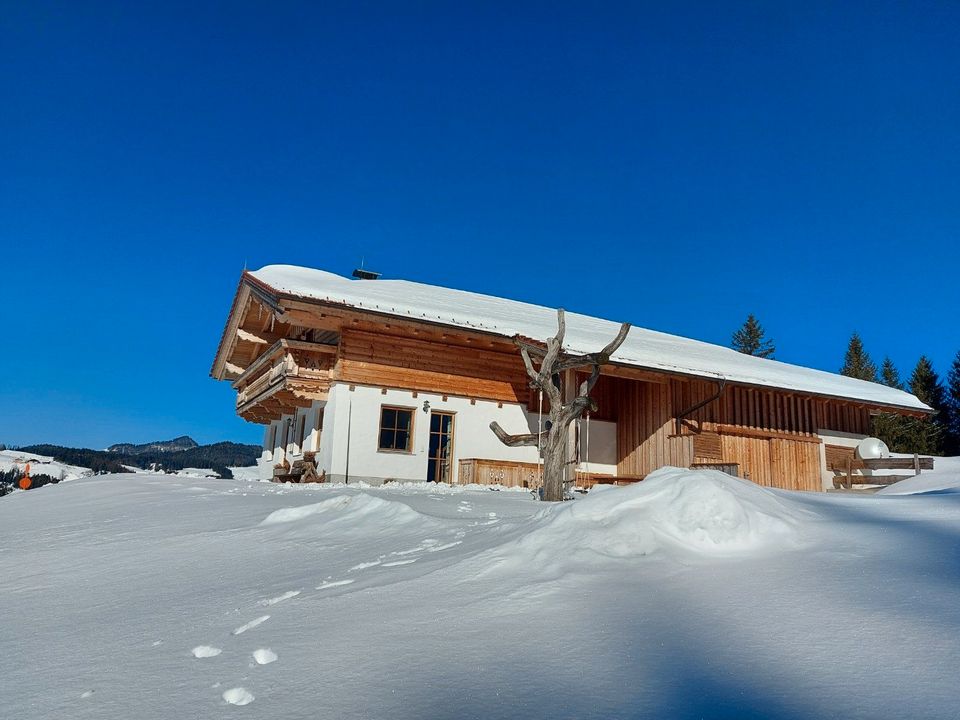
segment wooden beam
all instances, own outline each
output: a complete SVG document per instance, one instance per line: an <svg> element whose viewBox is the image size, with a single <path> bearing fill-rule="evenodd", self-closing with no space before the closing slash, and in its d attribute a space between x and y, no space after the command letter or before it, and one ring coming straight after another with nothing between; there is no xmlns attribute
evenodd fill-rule
<svg viewBox="0 0 960 720"><path fill-rule="evenodd" d="M667 384L671 378L666 374L656 373L651 371L619 365L611 364L601 366L601 375L605 375L651 383L660 384Z"/></svg>
<svg viewBox="0 0 960 720"><path fill-rule="evenodd" d="M934 470L934 459L931 457L919 457L899 458L893 458L863 459L862 462L864 467L868 469L903 470Z"/></svg>
<svg viewBox="0 0 960 720"><path fill-rule="evenodd" d="M269 345L277 341L280 337L273 334L261 332L260 336L241 327L237 329L237 340L258 344Z"/></svg>
<svg viewBox="0 0 960 720"><path fill-rule="evenodd" d="M277 319L284 323L312 329L340 331L343 324L342 320L326 316L320 313L307 311L293 308L285 308L283 311L277 314Z"/></svg>
<svg viewBox="0 0 960 720"><path fill-rule="evenodd" d="M745 426L708 422L703 424L705 430L714 431L724 435L765 439L782 439L800 442L806 442L820 444L821 440L818 436L759 429Z"/></svg>

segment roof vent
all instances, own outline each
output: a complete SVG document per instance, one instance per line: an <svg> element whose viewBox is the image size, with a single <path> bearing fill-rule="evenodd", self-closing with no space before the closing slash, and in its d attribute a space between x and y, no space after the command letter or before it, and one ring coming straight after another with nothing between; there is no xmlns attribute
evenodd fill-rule
<svg viewBox="0 0 960 720"><path fill-rule="evenodd" d="M380 277L381 273L366 270L362 268L359 268L354 270L352 274L354 278L365 280L375 280Z"/></svg>

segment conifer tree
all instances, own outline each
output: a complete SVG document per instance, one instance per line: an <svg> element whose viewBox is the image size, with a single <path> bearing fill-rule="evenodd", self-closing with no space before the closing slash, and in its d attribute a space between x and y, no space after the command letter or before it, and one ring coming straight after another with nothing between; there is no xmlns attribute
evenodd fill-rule
<svg viewBox="0 0 960 720"><path fill-rule="evenodd" d="M943 451L944 429L944 389L929 359L925 356L921 356L911 376L909 383L910 391L919 399L935 411L932 416L920 419L915 419L911 422L909 435L910 451L923 454L939 454Z"/></svg>
<svg viewBox="0 0 960 720"><path fill-rule="evenodd" d="M943 409L944 399L944 389L930 359L923 354L918 361L909 381L910 390L920 400L939 412Z"/></svg>
<svg viewBox="0 0 960 720"><path fill-rule="evenodd" d="M887 355L882 363L880 373L880 382L886 386L901 390L905 390L898 371L891 359Z"/></svg>
<svg viewBox="0 0 960 720"><path fill-rule="evenodd" d="M775 348L773 341L766 338L764 329L754 315L751 312L742 327L732 335L732 347L739 352L754 356L773 359Z"/></svg>
<svg viewBox="0 0 960 720"><path fill-rule="evenodd" d="M874 417L872 423L872 434L885 442L892 452L911 452L912 420L898 415L883 413ZM880 370L880 382L885 385L903 391L904 387L897 369L889 357L885 357Z"/></svg>
<svg viewBox="0 0 960 720"><path fill-rule="evenodd" d="M839 372L843 375L869 381L877 382L877 368L865 350L861 339L858 333L854 332L850 339L844 360L844 365Z"/></svg>
<svg viewBox="0 0 960 720"><path fill-rule="evenodd" d="M946 450L949 455L960 455L960 352L958 352L951 366L947 379L946 398L945 402L947 419L947 437Z"/></svg>

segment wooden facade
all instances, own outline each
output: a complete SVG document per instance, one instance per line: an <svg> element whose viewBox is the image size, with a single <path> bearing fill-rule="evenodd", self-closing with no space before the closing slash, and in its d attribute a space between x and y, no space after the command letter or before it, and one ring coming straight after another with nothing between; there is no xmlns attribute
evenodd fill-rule
<svg viewBox="0 0 960 720"><path fill-rule="evenodd" d="M452 345L439 341L412 338L401 335L368 332L348 329L341 333L339 361L334 378L351 383L376 385L428 392L443 393L507 402L527 402L530 395L527 377L520 359L515 351L505 352L487 348Z"/></svg>
<svg viewBox="0 0 960 720"><path fill-rule="evenodd" d="M539 399L530 389L520 356L510 339L464 328L445 327L412 318L385 317L373 311L304 300L274 293L248 274L242 279L212 372L216 378L232 380L238 394L237 413L254 422L267 423L292 410L324 399L332 383L447 395L521 405L536 413ZM592 418L616 423L616 476L638 479L663 466L689 467L694 464L737 465L740 476L766 486L803 490L821 490L821 432L827 430L856 435L869 434L871 413L883 409L860 402L763 387L728 384L648 369L608 365L593 394L598 406ZM460 470L478 482L494 481L491 468L478 459ZM517 467L517 483L528 482L529 468ZM571 374L564 381L575 382L580 379Z"/></svg>

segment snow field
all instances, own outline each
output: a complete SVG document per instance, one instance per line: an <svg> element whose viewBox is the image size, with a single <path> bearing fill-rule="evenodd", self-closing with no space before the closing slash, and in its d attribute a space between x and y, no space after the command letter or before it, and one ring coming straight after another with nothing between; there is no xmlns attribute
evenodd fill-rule
<svg viewBox="0 0 960 720"><path fill-rule="evenodd" d="M18 621L0 624L0 642L8 660L3 712L17 718L70 718L273 717L407 718L628 717L666 718L953 717L960 695L953 668L960 659L960 493L899 497L795 494L767 490L717 473L665 469L637 486L599 490L568 504L538 504L526 493L408 485L381 489L193 480L187 485L152 475L103 476L0 499L0 599Z"/></svg>

